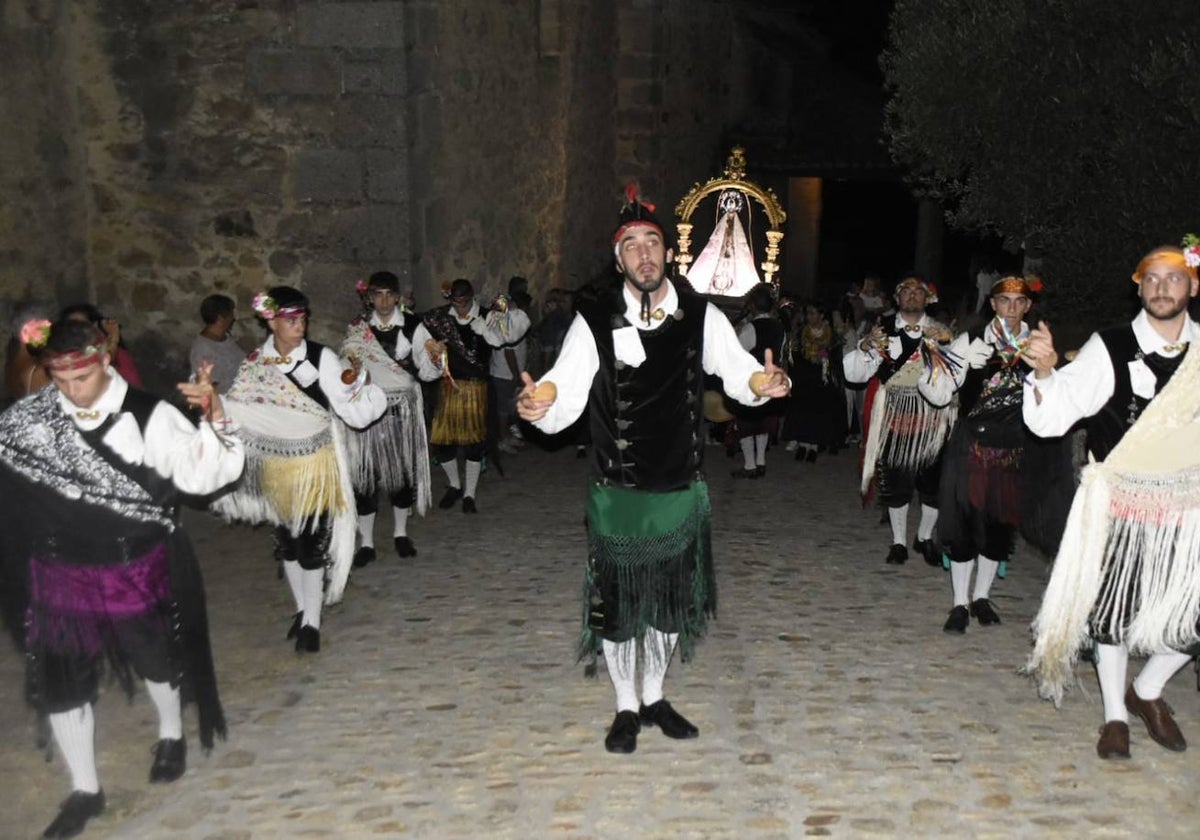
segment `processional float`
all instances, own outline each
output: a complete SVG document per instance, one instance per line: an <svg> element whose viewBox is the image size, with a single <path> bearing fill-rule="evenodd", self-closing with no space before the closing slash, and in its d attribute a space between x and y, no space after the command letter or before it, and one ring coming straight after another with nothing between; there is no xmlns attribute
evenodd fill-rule
<svg viewBox="0 0 1200 840"><path fill-rule="evenodd" d="M731 151L722 175L694 185L676 206L678 250L675 260L676 274L687 281L691 287L727 312L742 309L742 299L750 289L762 281L770 284L777 298L780 247L786 214L774 192L745 178L746 160L744 148L734 146ZM713 233L699 254L694 256L690 252L694 215L702 202L715 195ZM755 216L753 202L757 202L767 220L765 258L757 267L753 246ZM732 420L720 392L705 391L704 412L706 419L715 422Z"/></svg>

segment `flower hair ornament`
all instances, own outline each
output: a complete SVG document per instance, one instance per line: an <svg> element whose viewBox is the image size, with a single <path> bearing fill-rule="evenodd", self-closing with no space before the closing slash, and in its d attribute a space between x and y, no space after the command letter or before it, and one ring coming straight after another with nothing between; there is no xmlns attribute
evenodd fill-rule
<svg viewBox="0 0 1200 840"><path fill-rule="evenodd" d="M273 320L278 315L278 306L274 299L265 292L260 292L253 297L251 304L252 309L263 319L269 321Z"/></svg>
<svg viewBox="0 0 1200 840"><path fill-rule="evenodd" d="M1184 253L1184 258L1187 266L1193 269L1200 267L1200 237L1193 233L1189 233L1184 236L1181 242L1181 247Z"/></svg>
<svg viewBox="0 0 1200 840"><path fill-rule="evenodd" d="M50 336L52 324L48 319L36 319L25 322L20 329L19 337L21 342L28 347L36 350L45 346Z"/></svg>
<svg viewBox="0 0 1200 840"><path fill-rule="evenodd" d="M368 292L368 286L367 281L363 279L359 279L356 283L355 288L358 293L363 296L366 296Z"/></svg>

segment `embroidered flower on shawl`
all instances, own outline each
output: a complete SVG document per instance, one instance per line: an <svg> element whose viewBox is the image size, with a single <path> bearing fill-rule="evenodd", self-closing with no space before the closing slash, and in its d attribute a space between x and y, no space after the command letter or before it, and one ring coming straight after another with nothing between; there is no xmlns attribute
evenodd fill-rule
<svg viewBox="0 0 1200 840"><path fill-rule="evenodd" d="M52 323L44 318L28 321L22 325L20 332L20 339L22 343L30 347L37 348L43 347L49 339Z"/></svg>
<svg viewBox="0 0 1200 840"><path fill-rule="evenodd" d="M1183 237L1181 245L1183 249L1186 263L1189 267L1194 268L1200 267L1200 236L1190 233Z"/></svg>
<svg viewBox="0 0 1200 840"><path fill-rule="evenodd" d="M265 320L271 321L276 317L278 306L274 300L265 292L259 292L252 300L251 306L254 311Z"/></svg>

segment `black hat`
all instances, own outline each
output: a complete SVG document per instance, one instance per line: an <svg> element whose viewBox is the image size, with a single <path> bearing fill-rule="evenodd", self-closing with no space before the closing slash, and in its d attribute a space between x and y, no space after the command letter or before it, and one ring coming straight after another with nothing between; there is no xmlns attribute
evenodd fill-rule
<svg viewBox="0 0 1200 840"><path fill-rule="evenodd" d="M665 230L654 214L655 205L642 201L637 181L628 183L625 192L625 202L620 211L618 224L612 236L612 244L616 245L629 229L636 226L650 226L656 228L665 239Z"/></svg>
<svg viewBox="0 0 1200 840"><path fill-rule="evenodd" d="M473 298L475 293L472 283L468 280L463 278L457 278L450 286L447 297L451 299Z"/></svg>
<svg viewBox="0 0 1200 840"><path fill-rule="evenodd" d="M393 273L389 271L379 271L370 275L367 282L367 289L379 289L393 292L399 295L399 278Z"/></svg>

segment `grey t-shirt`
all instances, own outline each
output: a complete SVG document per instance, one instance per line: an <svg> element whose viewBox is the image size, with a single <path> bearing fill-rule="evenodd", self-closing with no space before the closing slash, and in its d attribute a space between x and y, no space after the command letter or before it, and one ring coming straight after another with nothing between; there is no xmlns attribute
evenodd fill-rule
<svg viewBox="0 0 1200 840"><path fill-rule="evenodd" d="M190 349L189 360L193 373L202 362L212 362L214 366L212 377L217 386L218 393L224 394L233 383L240 365L248 353L230 336L222 341L216 341L199 334L193 341Z"/></svg>

